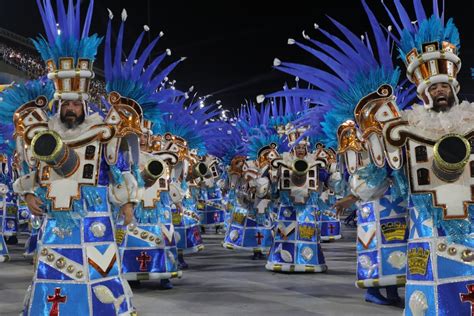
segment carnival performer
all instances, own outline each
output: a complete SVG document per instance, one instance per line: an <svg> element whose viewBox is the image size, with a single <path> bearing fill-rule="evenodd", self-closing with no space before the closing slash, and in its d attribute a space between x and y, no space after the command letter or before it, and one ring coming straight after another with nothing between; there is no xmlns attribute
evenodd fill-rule
<svg viewBox="0 0 474 316"><path fill-rule="evenodd" d="M178 156L178 163L172 168L170 185L172 201L172 220L175 228L176 242L178 249L178 260L180 268L185 270L188 266L184 259L184 254L198 252L204 249L203 243L200 231L200 219L196 208L200 194L200 188L199 183L203 178L210 177L210 171L209 167L202 158L207 152L206 143L214 127L209 121L217 117L219 113L215 104L205 105L202 98L194 102L194 96L191 102L187 104L188 96L186 92L186 96L182 97L163 111L165 113L161 124L155 124L153 131L158 137L162 150L172 152Z"/></svg>
<svg viewBox="0 0 474 316"><path fill-rule="evenodd" d="M241 153L233 158L229 176L230 190L235 197L230 224L224 239L223 247L229 249L236 249L249 250L253 252L252 259L264 259L270 248L273 239L272 230L272 218L270 212L271 207L270 184L268 176L269 162L278 156L279 136L267 125L269 121L270 107L265 105L259 112L252 103L247 107L242 109L239 116L237 129L240 135L243 147L237 152ZM243 156L244 151L249 159ZM245 137L246 142L242 141Z"/></svg>
<svg viewBox="0 0 474 316"><path fill-rule="evenodd" d="M126 224L132 221L134 205L140 201L137 181L130 170L131 158L138 156L139 121L131 107L115 107L104 120L98 113L90 113L88 103L90 96L88 92L89 84L94 75L93 63L101 38L96 34L89 36L89 30L93 9L93 0L89 5L83 27L81 27L80 4L70 1L67 11L62 1L57 1L57 14L54 13L51 1L37 2L47 36L38 38L33 42L46 63L49 78L54 82L55 88L54 98L58 101L57 110L50 118L39 106L18 109L14 117L25 117L17 122L16 133L27 145L18 154L25 159L35 159L38 166L36 170L19 178L14 184L15 192L23 196L33 215L44 217L41 236L38 242L38 257L32 284L25 299L23 315L49 314L54 315L131 315L135 313L131 300L132 294L127 282L122 276L111 210L117 206L124 215ZM128 120L121 120L125 114Z"/></svg>
<svg viewBox="0 0 474 316"><path fill-rule="evenodd" d="M468 315L472 313L472 299L474 287L474 260L473 201L472 190L474 165L472 153L473 140L474 104L466 101L459 102L458 95L460 87L457 77L461 67L459 32L452 19L445 19L444 5L441 11L437 1L433 1L432 15L417 1L413 1L417 23L413 24L407 9L398 3L394 12L387 10L395 29L394 35L400 56L407 68L407 79L416 86L417 95L421 102L402 112L401 116L385 124L383 134L387 146L403 147L406 152L405 163L410 183L410 202L409 215L410 221L407 256L407 281L405 295L405 315Z"/></svg>
<svg viewBox="0 0 474 316"><path fill-rule="evenodd" d="M169 193L170 172L173 165L177 163L177 155L161 150L158 142L154 142L151 128L153 123L160 124L162 115L160 105L171 103L177 97L185 94L166 85L165 79L181 60L175 61L160 71L156 71L166 56L172 53L167 49L148 64L149 57L163 33L159 34L147 47L137 59L136 55L145 33L150 31L148 26L144 25L144 31L140 34L126 60L122 61L121 53L114 53L111 42L113 30L111 25L113 14L109 11L109 23L106 35L105 57L104 64L109 107L113 110L132 107L138 117L141 128L140 155L134 158L132 170L142 193L142 199L135 209L133 222L127 225L117 219L117 242L119 247L123 277L129 281L160 280L161 289L171 289L172 285L169 279L182 276L177 266L177 250L175 242L174 227L171 221L171 207L172 200ZM122 24L118 33L115 52L123 52L122 43L127 15L124 9L121 14ZM114 114L119 116L120 112Z"/></svg>
<svg viewBox="0 0 474 316"><path fill-rule="evenodd" d="M5 122L13 119L13 111L17 109L19 113L28 108L33 107L40 107L49 113L48 103L53 99L54 89L52 82L45 78L41 78L23 83L8 85L0 94L1 99L0 104L0 109L7 109L0 114L0 118ZM4 130L1 133L4 139L3 146L10 157L9 160L9 167L5 166L12 182L19 177L29 173L37 167L35 161L26 159L19 154L19 149L26 145L18 134L14 136L15 127L15 123L25 117L18 117L10 124L2 125ZM37 239L41 222L41 217L32 215L25 202L22 197L15 194L17 201L18 212L17 217L18 224L25 226L24 230L29 236L25 244L25 249L24 256L27 258L32 258L36 251ZM9 188L12 195L13 193L13 188Z"/></svg>
<svg viewBox="0 0 474 316"><path fill-rule="evenodd" d="M216 234L223 228L225 219L226 209L226 205L222 190L223 182L222 177L223 173L221 169L221 164L218 158L212 155L207 154L206 156L202 157L203 162L207 165L209 172L207 176L202 178L199 184L201 188L197 209L200 216L201 229L204 234L207 229L214 229ZM205 147L209 147L209 143L208 145Z"/></svg>
<svg viewBox="0 0 474 316"><path fill-rule="evenodd" d="M310 77L307 66L276 61L277 68L307 81L316 88L310 89L289 90L286 95L296 94L310 99L312 103L322 105L311 109L299 124L306 124L319 121L321 124L312 124L308 135L323 136L323 143L328 147L338 148L339 159L351 176L352 194L338 201L335 206L339 211L360 200L358 208L357 269L356 287L367 288L366 301L381 304L398 304L400 299L396 288L405 284L407 223L406 184L404 173L399 169L402 160L401 151L393 147L384 148L379 136L384 123L397 115L395 100L403 107L409 102L414 90L409 85L403 86L403 81L399 79L400 71L393 65L389 40L371 12L367 10L376 45L372 46L366 34L363 42L345 26L332 19L333 24L344 35L342 39L316 26L324 36L333 42L334 46L329 45L310 37L304 33L304 37L316 47L306 45L291 39L287 43L297 45L328 65L330 71L312 68ZM339 170L334 176L333 180L344 181L345 171ZM357 184L365 178L373 190L370 195L366 190L367 186ZM387 298L380 293L380 288L387 288ZM391 158L398 156L398 165ZM373 120L371 124L367 121L368 117Z"/></svg>

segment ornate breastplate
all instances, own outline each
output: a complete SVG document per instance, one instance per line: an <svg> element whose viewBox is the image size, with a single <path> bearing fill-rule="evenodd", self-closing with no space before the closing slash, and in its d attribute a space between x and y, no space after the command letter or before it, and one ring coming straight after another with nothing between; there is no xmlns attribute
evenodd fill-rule
<svg viewBox="0 0 474 316"><path fill-rule="evenodd" d="M317 191L319 187L318 178L318 168L319 166L323 167L324 165L321 161L317 161L308 157L305 159L295 159L279 158L272 161L272 167L280 170L279 173L278 186L280 190L289 191L290 196L295 203L302 204L306 202L311 192Z"/></svg>
<svg viewBox="0 0 474 316"><path fill-rule="evenodd" d="M474 130L464 135L448 134L436 139L417 135L408 126L408 121L397 120L390 123L384 130L387 141L392 145L400 147L406 144L408 160L409 181L412 193L431 193L433 198L433 206L443 208L444 219L463 219L468 217L468 206L474 203L474 150L472 144L474 144Z"/></svg>
<svg viewBox="0 0 474 316"><path fill-rule="evenodd" d="M82 146L71 148L74 153L69 152L68 157L64 157L66 165L70 161L70 167L67 174L61 174L50 165L44 162L39 162L38 175L38 181L42 187L47 187L47 197L53 201L52 206L53 210L70 210L71 208L73 199L80 199L81 186L86 185L96 185L98 178L101 153L101 146L99 141L94 141ZM75 155L74 161L70 160L72 155Z"/></svg>

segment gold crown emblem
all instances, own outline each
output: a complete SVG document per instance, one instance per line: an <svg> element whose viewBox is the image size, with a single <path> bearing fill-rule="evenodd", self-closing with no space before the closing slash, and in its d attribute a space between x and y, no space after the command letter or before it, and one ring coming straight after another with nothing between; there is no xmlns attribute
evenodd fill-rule
<svg viewBox="0 0 474 316"><path fill-rule="evenodd" d="M117 229L115 233L116 242L119 246L121 244L126 233L126 231L122 229Z"/></svg>
<svg viewBox="0 0 474 316"><path fill-rule="evenodd" d="M399 240L401 241L405 239L406 227L406 223L398 222L387 222L389 223L382 224L381 227L382 233L387 241L394 241Z"/></svg>
<svg viewBox="0 0 474 316"><path fill-rule="evenodd" d="M196 205L197 210L203 211L204 209L205 211L205 206L206 206L204 201L198 201L198 203Z"/></svg>
<svg viewBox="0 0 474 316"><path fill-rule="evenodd" d="M300 225L298 229L299 229L299 234L301 239L305 239L307 240L312 239L315 234L316 228L310 225L308 225L302 224L304 225Z"/></svg>
<svg viewBox="0 0 474 316"><path fill-rule="evenodd" d="M46 67L48 71L47 77L54 82L55 90L54 99L72 100L89 100L89 87L91 79L94 78L93 63L90 59L79 58L76 64L73 57L63 57L59 59L59 64L57 64L51 59L46 61Z"/></svg>
<svg viewBox="0 0 474 316"><path fill-rule="evenodd" d="M233 217L233 222L237 223L242 225L244 221L246 216L242 213L235 212L232 217Z"/></svg>
<svg viewBox="0 0 474 316"><path fill-rule="evenodd" d="M459 90L459 85L456 79L458 73L461 67L461 61L458 55L457 49L455 45L446 41L443 41L440 48L438 42L423 43L421 53L415 47L406 55L405 60L407 67L407 76L409 80L417 86L417 93L421 96L430 83L436 81L440 82L438 78L443 79L442 82L451 82L456 91L453 92L457 93Z"/></svg>
<svg viewBox="0 0 474 316"><path fill-rule="evenodd" d="M174 212L172 212L172 219L173 225L177 225L181 224L182 218L182 214L178 211Z"/></svg>
<svg viewBox="0 0 474 316"><path fill-rule="evenodd" d="M426 250L420 247L416 248L413 248L408 250L408 266L410 274L426 275L424 274L426 274L428 262L430 254L430 250Z"/></svg>

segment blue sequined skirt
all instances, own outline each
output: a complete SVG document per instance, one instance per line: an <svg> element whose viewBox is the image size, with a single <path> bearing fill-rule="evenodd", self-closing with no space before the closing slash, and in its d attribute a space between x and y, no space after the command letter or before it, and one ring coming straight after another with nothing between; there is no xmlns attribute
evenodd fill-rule
<svg viewBox="0 0 474 316"><path fill-rule="evenodd" d="M472 229L474 214L474 206L468 206L468 217L464 219L443 219L443 209L432 206L433 198L428 194L412 195L409 209L410 225L407 255L408 259L406 288L405 295L405 315L411 316L424 310L426 315L472 315L472 300L474 289L474 236ZM463 235L463 225L466 229Z"/></svg>
<svg viewBox="0 0 474 316"><path fill-rule="evenodd" d="M161 219L155 224L137 222L126 227L119 225L117 227L116 237L122 261L122 273L124 278L128 280L140 280L165 279L181 277L182 273L178 268L177 261L177 250L174 226L171 221L171 208L161 209L160 210L154 209L151 211L158 212L163 216L156 216Z"/></svg>
<svg viewBox="0 0 474 316"><path fill-rule="evenodd" d="M266 253L270 248L273 240L272 231L272 223L269 216L262 214L262 219L257 219L255 212L250 212L246 209L236 206L232 212L232 216L229 228L226 232L223 244L223 247L230 249L240 249L258 251Z"/></svg>
<svg viewBox="0 0 474 316"><path fill-rule="evenodd" d="M377 200L361 204L357 211L357 242L356 246L357 256L357 277L356 286L360 288L375 287L381 287L395 285L404 285L406 279L407 241L408 234L407 207L406 201L401 198L392 199L389 188L382 198Z"/></svg>
<svg viewBox="0 0 474 316"><path fill-rule="evenodd" d="M52 309L59 309L59 315L130 315L135 312L131 301L132 293L127 281L122 278L119 254L115 238L115 230L112 220L110 208L107 202L107 188L103 187L92 188L97 197L93 202L89 200L81 200L82 204L88 211L85 216L77 219L75 225L66 229L58 227L57 220L48 213L38 234L38 256L32 283L28 290L25 300L23 315L48 315ZM86 196L82 187L82 197Z"/></svg>
<svg viewBox="0 0 474 316"><path fill-rule="evenodd" d="M323 210L319 212L319 219L318 219L320 231L321 239L322 241L326 241L337 240L342 238L341 231L341 222L337 218L335 210L329 210Z"/></svg>
<svg viewBox="0 0 474 316"><path fill-rule="evenodd" d="M172 222L175 229L175 233L176 243L178 250L184 253L193 253L198 252L204 249L203 241L201 236L200 227L200 218L198 214L190 208L185 208L181 213L176 209L172 209Z"/></svg>
<svg viewBox="0 0 474 316"><path fill-rule="evenodd" d="M323 253L320 244L320 239L317 220L317 211L315 207L311 206L302 206L280 205L277 219L275 227L275 238L269 254L266 266L266 270L289 272L322 272L327 270Z"/></svg>

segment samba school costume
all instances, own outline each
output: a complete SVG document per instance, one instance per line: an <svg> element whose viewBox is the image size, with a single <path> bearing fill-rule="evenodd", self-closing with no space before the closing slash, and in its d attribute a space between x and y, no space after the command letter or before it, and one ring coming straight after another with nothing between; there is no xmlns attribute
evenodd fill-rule
<svg viewBox="0 0 474 316"><path fill-rule="evenodd" d="M6 87L0 94L1 99L0 106L2 110L0 114L2 121L12 120L15 109L19 113L27 113L22 110L34 107L43 108L46 112L50 111L47 107L49 101L53 99L54 89L52 82L46 79L38 79L19 84L13 84ZM7 147L3 146L10 157L10 162L9 173L12 180L29 173L36 168L36 162L21 156L22 151L21 149L24 143L21 137L21 133L14 134L15 125L25 117L19 115L14 120L9 128L0 134L7 138L4 143ZM35 254L39 230L42 221L41 217L32 215L21 197L17 196L18 215L17 216L18 224L27 226L26 231L29 235L25 245L24 257L31 258ZM12 187L10 192L14 193ZM10 125L3 125L6 127Z"/></svg>
<svg viewBox="0 0 474 316"><path fill-rule="evenodd" d="M200 231L200 217L197 211L197 206L199 199L202 180L212 178L211 168L215 167L207 164L204 157L207 152L206 145L208 137L215 127L210 121L219 115L215 104L204 105L204 101L199 100L190 104L186 103L187 93L184 97L178 98L176 102L165 108L161 124L155 124L153 130L161 149L177 155L178 161L171 171L171 196L173 200L172 207L172 219L175 229L176 242L178 249L178 259L181 267L186 268L187 264L184 260L184 254L198 252L204 249L203 243Z"/></svg>
<svg viewBox="0 0 474 316"><path fill-rule="evenodd" d="M104 64L109 106L116 116L124 115L116 109L133 108L132 119L138 119L141 128L138 132L142 134L140 157L134 157L132 169L138 182L142 197L135 209L135 221L127 226L117 221L117 241L120 253L122 274L124 278L130 281L159 280L162 288L172 288L169 278L182 277L177 265L177 251L174 233L174 227L171 220L171 200L169 190L170 175L172 166L177 163L177 156L169 152L161 151L159 146L154 146L151 128L152 123L160 124L162 114L159 109L162 104L172 102L177 96L184 95L179 91L164 86L164 79L181 60L172 63L162 71L155 71L171 51L167 50L158 56L149 64L147 62L162 33L151 42L137 59L136 56L145 33L149 31L148 27L144 25L144 30L137 39L126 60L121 61L122 44L124 32L124 26L127 15L124 9L121 15L122 21L118 35L114 55L111 42L113 30L111 24L113 16L109 11L109 23L106 35L105 57Z"/></svg>
<svg viewBox="0 0 474 316"><path fill-rule="evenodd" d="M59 102L57 113L50 117L38 106L20 108L16 115L25 119L18 123L16 133L27 146L19 148L22 159L35 159L38 167L34 171L19 178L13 185L18 194L35 196L45 213L38 244L38 257L32 284L27 293L23 315L35 314L102 315L108 314L129 315L135 314L131 300L132 294L127 282L121 275L120 259L115 239L115 231L112 215L113 207L128 207L139 202L139 191L137 182L130 169L131 163L129 156L138 156L138 135L131 129L125 130L119 112L123 115L135 111L131 108L122 107L113 111L104 119L97 113L89 115L88 94L89 83L93 76L92 65L101 39L96 34L88 36L93 7L93 1L89 5L81 35L80 11L79 2L74 7L71 0L67 11L59 0L57 17L49 0L38 4L46 32L46 38L41 37L33 42L46 62L48 77L56 84L54 98ZM76 116L75 123L62 119L61 108L79 100L82 104L83 120ZM58 35L56 21L62 31Z"/></svg>
<svg viewBox="0 0 474 316"><path fill-rule="evenodd" d="M396 115L392 105L395 101L394 93L402 108L413 96L413 87L398 87L400 71L393 66L390 50L390 42L378 24L374 22L373 14L367 10L376 45L372 46L368 40L362 41L342 24L332 19L334 24L346 38L344 40L317 27L321 33L333 42L334 46L325 44L304 34L305 39L317 47L308 46L291 39L287 43L297 45L328 65L331 70L327 71L296 64L283 63L276 59L277 69L295 75L318 89L299 89L287 91L285 95L298 95L307 97L312 103L322 105L311 109L299 123L321 122L312 125L308 134L318 138L327 146L338 149L339 159L351 177L352 193L362 200L358 209L357 270L357 279L356 286L368 289L365 300L380 304L390 304L399 302L397 287L405 284L407 223L406 186L404 173L398 170L401 165L401 151L393 146L384 148L380 135L383 123ZM388 299L380 294L378 287L387 287ZM366 113L378 114L372 123L367 121ZM368 194L367 188L359 183L364 178L373 192ZM346 172L339 170L339 181L345 181L340 176ZM394 156L398 160L398 164L394 163ZM307 75L310 68L312 75ZM391 89L390 84L397 89Z"/></svg>
<svg viewBox="0 0 474 316"><path fill-rule="evenodd" d="M433 15L429 15L419 1L413 1L417 23L412 25L406 9L399 3L394 13L387 10L398 35L394 35L401 58L406 63L408 80L415 84L418 97L422 103L400 113L399 117L385 124L383 132L386 145L404 148L406 152L405 165L410 183L409 228L405 315L467 315L472 313L474 282L473 195L473 138L474 104L464 101L460 103L457 96L460 86L456 78L461 66L461 61L458 55L460 47L459 33L452 19L445 21L445 13L439 10L437 1L433 1ZM440 88L446 94L437 94ZM446 106L441 108L443 99Z"/></svg>
<svg viewBox="0 0 474 316"><path fill-rule="evenodd" d="M279 157L279 151L280 140L276 132L267 126L270 107L266 106L259 113L253 105L245 109L241 109L239 121L237 128L241 138L246 138L246 143L242 142L244 147L237 151L237 156L233 158L229 172L229 184L231 192L235 194L230 224L224 239L223 247L229 249L253 250L253 259L265 258L264 256L270 249L273 239L273 222L270 211L271 207L271 189L268 174L269 164L272 159ZM244 153L248 154L248 158L243 157Z"/></svg>

